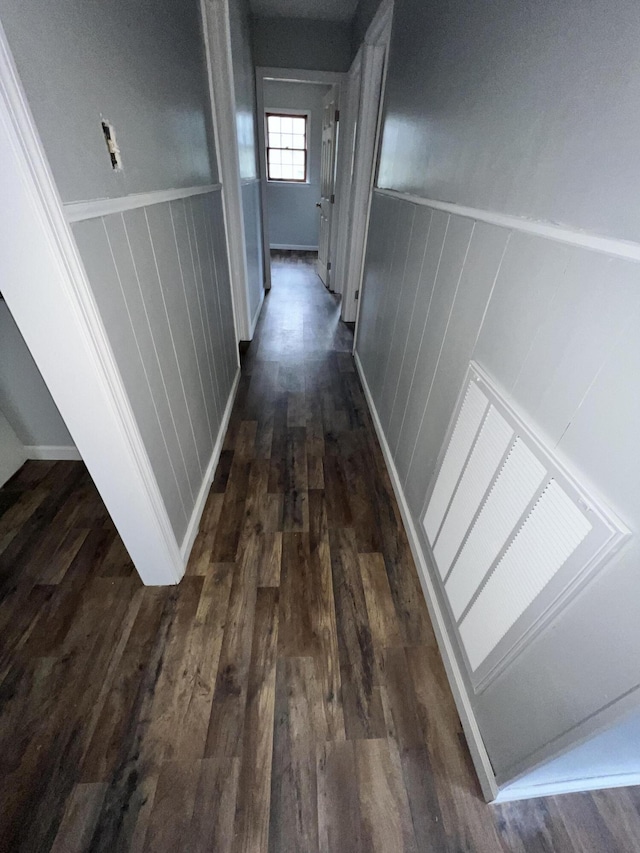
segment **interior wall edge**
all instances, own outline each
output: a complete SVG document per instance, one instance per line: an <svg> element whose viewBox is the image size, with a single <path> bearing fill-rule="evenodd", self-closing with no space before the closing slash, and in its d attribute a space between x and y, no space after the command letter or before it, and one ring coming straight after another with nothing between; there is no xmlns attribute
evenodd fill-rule
<svg viewBox="0 0 640 853"><path fill-rule="evenodd" d="M105 216L165 202L182 199L221 190L222 183L164 190L159 190L127 195L119 197L64 203L63 208L68 222L72 223Z"/></svg>
<svg viewBox="0 0 640 853"><path fill-rule="evenodd" d="M397 501L425 599L458 713L460 717L483 795L488 803L495 801L499 791L491 763L470 699L447 626L426 561L396 466L390 449L357 351L353 355L357 370Z"/></svg>
<svg viewBox="0 0 640 853"><path fill-rule="evenodd" d="M424 206L458 216L517 231L543 237L554 241L592 250L635 261L640 261L640 243L597 235L546 222L526 219L518 216L469 207L428 198L387 188L375 187L374 192L379 195L385 196Z"/></svg>
<svg viewBox="0 0 640 853"><path fill-rule="evenodd" d="M180 547L180 552L183 563L183 575L186 568L192 548L199 530L199 526L220 457L224 440L230 419L238 388L241 374L240 366L238 365L233 384L231 388L210 460L205 471L203 479L186 532Z"/></svg>

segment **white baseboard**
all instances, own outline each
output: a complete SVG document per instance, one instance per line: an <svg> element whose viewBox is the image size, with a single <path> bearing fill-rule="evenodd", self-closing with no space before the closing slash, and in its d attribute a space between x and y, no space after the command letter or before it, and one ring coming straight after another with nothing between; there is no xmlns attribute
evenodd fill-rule
<svg viewBox="0 0 640 853"><path fill-rule="evenodd" d="M270 244L270 250L295 251L310 251L317 252L319 249L318 245L307 245L285 244Z"/></svg>
<svg viewBox="0 0 640 853"><path fill-rule="evenodd" d="M626 773L606 776L593 777L571 780L565 780L535 785L508 785L501 789L493 801L499 803L571 793L620 787L636 786L640 785L640 773Z"/></svg>
<svg viewBox="0 0 640 853"><path fill-rule="evenodd" d="M252 340L254 335L256 326L259 318L261 309L264 301L265 295L265 291L264 287L261 287L261 293L258 306L257 307L251 322L250 333L250 340Z"/></svg>
<svg viewBox="0 0 640 853"><path fill-rule="evenodd" d="M200 521L204 510L221 452L237 391L240 378L240 367L238 367L232 388L229 396L213 451L205 472L204 476L188 526L180 548L180 553L183 565L182 572L184 573L192 548L199 530Z"/></svg>
<svg viewBox="0 0 640 853"><path fill-rule="evenodd" d="M449 681L484 797L490 803L499 795L494 773L470 700L448 631L447 624L436 594L424 553L421 547L396 467L389 447L357 352L354 356L357 369L400 510L419 577Z"/></svg>
<svg viewBox="0 0 640 853"><path fill-rule="evenodd" d="M75 446L59 446L41 445L39 446L25 446L24 449L29 460L60 460L81 461L82 457Z"/></svg>

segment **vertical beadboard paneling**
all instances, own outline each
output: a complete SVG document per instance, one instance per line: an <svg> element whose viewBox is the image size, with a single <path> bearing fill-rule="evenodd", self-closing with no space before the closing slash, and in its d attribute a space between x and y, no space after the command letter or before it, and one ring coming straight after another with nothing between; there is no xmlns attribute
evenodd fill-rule
<svg viewBox="0 0 640 853"><path fill-rule="evenodd" d="M421 522L427 492L469 361L474 358L489 372L551 446L557 445L568 461L632 527L640 523L638 434L640 430L640 403L633 379L640 371L637 329L640 325L640 264L420 205L411 213L413 202L376 193L372 209L356 348L402 485L421 549L429 550ZM638 545L632 545L554 621L554 631L546 631L522 651L505 673L472 701L494 767L500 777L533 752L601 709L604 696L619 696L638 682L630 661L630 638L637 636L637 617L617 590L630 589L637 574ZM616 613L616 633L584 632L584 625L597 626L604 607ZM572 683L571 703L559 702L547 679L551 661L559 684ZM577 684L573 675L587 659L597 675ZM605 663L616 658L615 643L629 651L615 668ZM397 223L406 223L409 233L401 236Z"/></svg>
<svg viewBox="0 0 640 853"><path fill-rule="evenodd" d="M438 363L439 356L472 235L473 225L470 220L451 218L435 272L433 294L423 327L413 380L409 392L411 404L407 406L397 448L397 464L402 480L406 480L413 454L416 436Z"/></svg>
<svg viewBox="0 0 640 853"><path fill-rule="evenodd" d="M144 332L136 325L136 335L143 334L150 348L149 357L156 362L152 369L160 384L156 386L164 413L163 430L172 447L177 448L178 455L173 458L188 512L189 501L194 501L201 475L183 395L177 360L172 341L151 241L145 209L139 208L122 214L144 316L141 321ZM186 485L182 486L184 473Z"/></svg>
<svg viewBox="0 0 640 853"><path fill-rule="evenodd" d="M184 538L211 458L235 376L237 361L223 221L217 192L74 223L73 230L128 394L178 543Z"/></svg>
<svg viewBox="0 0 640 853"><path fill-rule="evenodd" d="M430 209L422 206L415 206L411 237L407 254L407 258L392 338L398 345L388 349L386 371L380 398L380 417L384 427L388 428L390 419L397 393L399 378L402 374L406 352L408 335L418 292L418 288L429 235L432 213Z"/></svg>
<svg viewBox="0 0 640 853"><path fill-rule="evenodd" d="M397 449L401 430L410 395L410 391L418 362L418 354L424 330L429 314L437 271L449 223L449 216L441 211L433 211L431 220L425 236L425 255L421 265L419 281L403 355L403 362L392 407L388 435L390 447Z"/></svg>
<svg viewBox="0 0 640 853"><path fill-rule="evenodd" d="M418 511L424 496L424 481L431 478L456 400L467 370L483 315L488 305L510 234L504 229L482 223L476 223L472 239L443 341L439 358L424 408L420 427L416 434L405 489L410 505Z"/></svg>
<svg viewBox="0 0 640 853"><path fill-rule="evenodd" d="M169 447L165 439L159 409L154 403L151 380L145 365L144 354L135 332L124 286L103 219L91 219L73 224L73 232L86 269L101 316L148 455L174 531L186 530L187 519L185 507L176 476Z"/></svg>

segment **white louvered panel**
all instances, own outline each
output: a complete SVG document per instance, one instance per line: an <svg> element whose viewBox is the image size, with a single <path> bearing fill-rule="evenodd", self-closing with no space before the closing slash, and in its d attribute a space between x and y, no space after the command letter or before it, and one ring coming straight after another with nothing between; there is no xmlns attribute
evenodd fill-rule
<svg viewBox="0 0 640 853"><path fill-rule="evenodd" d="M442 578L446 576L474 517L495 475L499 465L513 437L513 429L495 407L491 406L479 433L475 445L467 463L435 544L434 557Z"/></svg>
<svg viewBox="0 0 640 853"><path fill-rule="evenodd" d="M424 519L424 525L430 544L434 543L449 503L472 446L489 401L473 380L469 384L434 487Z"/></svg>
<svg viewBox="0 0 640 853"><path fill-rule="evenodd" d="M542 483L547 472L545 467L519 436L510 451L495 481L460 553L446 584L446 589L455 619L458 620L506 543Z"/></svg>
<svg viewBox="0 0 640 853"><path fill-rule="evenodd" d="M552 480L542 494L500 561L460 626L461 638L472 669L476 670L509 629L523 613L590 532L593 526L558 483Z"/></svg>

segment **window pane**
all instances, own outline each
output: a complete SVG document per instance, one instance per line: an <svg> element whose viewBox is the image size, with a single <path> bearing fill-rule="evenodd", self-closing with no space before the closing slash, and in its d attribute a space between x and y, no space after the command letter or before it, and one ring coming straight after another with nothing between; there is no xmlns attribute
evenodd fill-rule
<svg viewBox="0 0 640 853"><path fill-rule="evenodd" d="M292 134L281 133L281 143L280 147L285 148L293 148L293 138Z"/></svg>
<svg viewBox="0 0 640 853"><path fill-rule="evenodd" d="M269 132L269 139L268 146L271 148L278 148L282 147L281 144L281 133Z"/></svg>
<svg viewBox="0 0 640 853"><path fill-rule="evenodd" d="M289 166L293 164L293 156L294 152L286 150L281 152L281 164Z"/></svg>
<svg viewBox="0 0 640 853"><path fill-rule="evenodd" d="M304 179L304 165L294 165L293 168L294 179L301 181L305 180Z"/></svg>
<svg viewBox="0 0 640 853"><path fill-rule="evenodd" d="M279 164L275 164L270 167L270 171L269 176L272 179L280 179L283 177L282 172L282 168Z"/></svg>
<svg viewBox="0 0 640 853"><path fill-rule="evenodd" d="M293 139L293 143L292 147L298 149L305 149L305 139L304 135L296 135L292 137Z"/></svg>
<svg viewBox="0 0 640 853"><path fill-rule="evenodd" d="M278 149L270 149L269 154L269 162L272 164L281 164L281 151Z"/></svg>
<svg viewBox="0 0 640 853"><path fill-rule="evenodd" d="M300 166L304 166L304 151L292 151L292 163Z"/></svg>
<svg viewBox="0 0 640 853"><path fill-rule="evenodd" d="M293 119L290 117L281 117L281 133L293 133Z"/></svg>
<svg viewBox="0 0 640 853"><path fill-rule="evenodd" d="M277 132L279 133L281 129L280 124L281 120L279 116L270 115L268 118L268 132Z"/></svg>
<svg viewBox="0 0 640 853"><path fill-rule="evenodd" d="M305 130L306 118L293 118L293 123L292 132L295 134L300 134L305 135Z"/></svg>
<svg viewBox="0 0 640 853"><path fill-rule="evenodd" d="M281 166L282 172L281 177L286 180L292 180L294 177L294 166Z"/></svg>

